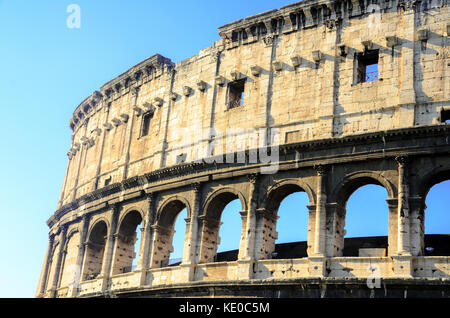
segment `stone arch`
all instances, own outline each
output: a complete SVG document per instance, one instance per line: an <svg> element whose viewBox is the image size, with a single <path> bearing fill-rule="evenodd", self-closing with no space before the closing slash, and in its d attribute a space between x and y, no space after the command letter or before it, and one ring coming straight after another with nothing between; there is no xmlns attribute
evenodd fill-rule
<svg viewBox="0 0 450 318"><path fill-rule="evenodd" d="M411 252L414 256L429 255L448 255L448 251L444 251L441 246L435 246L432 235L427 236L428 243L426 243L426 230L425 221L427 217L426 211L427 207L426 203L427 197L431 189L436 185L442 182L450 180L450 165L444 166L441 165L425 173L419 181L417 195L410 198L410 206L411 234ZM425 249L432 246L433 250ZM444 235L449 233L440 233Z"/></svg>
<svg viewBox="0 0 450 318"><path fill-rule="evenodd" d="M423 176L419 182L419 191L418 195L423 199L423 204L425 201L425 199L428 193L433 186L439 183L450 179L450 166L442 166L435 168L430 171Z"/></svg>
<svg viewBox="0 0 450 318"><path fill-rule="evenodd" d="M281 202L290 195L297 192L304 192L307 194L309 202L308 208L315 206L316 198L315 193L309 185L299 179L289 178L280 181L270 186L262 199L262 204L264 213L262 215L262 234L261 245L258 252L259 254L259 259L272 258L272 254L275 250L276 239L278 238L278 233L276 229L278 216L278 212ZM314 220L309 217L308 224L309 229L314 227ZM311 238L312 231L308 231L308 245L311 245L312 236ZM308 246L305 247L309 250Z"/></svg>
<svg viewBox="0 0 450 318"><path fill-rule="evenodd" d="M327 245L327 255L343 256L344 250L345 223L346 213L346 206L350 196L358 189L369 184L381 186L387 191L388 195L387 202L388 206L388 231L389 235L387 239L388 255L394 253L396 249L397 231L396 204L388 203L395 200L397 195L395 186L386 178L379 173L371 171L361 171L347 174L340 183L333 190L329 199L329 207L330 211L327 214L327 224L333 224L333 231L328 235L329 242Z"/></svg>
<svg viewBox="0 0 450 318"><path fill-rule="evenodd" d="M240 200L242 206L242 210L247 211L248 207L247 206L247 202L244 195L239 191L231 187L224 187L213 192L209 194L203 205L202 211L203 211L202 215L209 218L214 217L212 218L219 216L220 220L220 214L228 203L236 199Z"/></svg>
<svg viewBox="0 0 450 318"><path fill-rule="evenodd" d="M77 259L79 250L80 240L80 233L78 228L74 228L68 232L66 241L64 251L65 249L64 257L62 261L61 274L61 278L59 283L60 287L64 287L74 283L76 276L80 274L80 269L77 263Z"/></svg>
<svg viewBox="0 0 450 318"><path fill-rule="evenodd" d="M107 222L104 218L98 218L90 227L87 237L84 265L83 266L82 279L85 280L95 279L100 273L103 265L103 256L105 251L106 241L106 237L108 234L110 228Z"/></svg>
<svg viewBox="0 0 450 318"><path fill-rule="evenodd" d="M361 172L356 172L346 175L342 181L336 186L332 192L329 202L336 202L345 208L345 204L353 192L354 192L359 188L366 185L371 184L379 185L385 188L388 193L388 198L396 198L396 190L392 183L387 179L379 173L377 173L370 171L359 171Z"/></svg>
<svg viewBox="0 0 450 318"><path fill-rule="evenodd" d="M188 217L189 218L191 214L191 210L189 202L185 197L177 195L168 198L161 203L157 211L155 223L153 227L155 239L153 241L151 261L151 267L165 267L169 265L170 255L173 251L173 240L175 221L182 210L186 208ZM185 236L187 238L187 228Z"/></svg>
<svg viewBox="0 0 450 318"><path fill-rule="evenodd" d="M120 229L120 227L123 221L128 214L134 212L139 213L141 220L144 220L145 216L145 213L139 208L132 206L133 207L129 207L124 211L123 211L119 217L118 222L118 229Z"/></svg>
<svg viewBox="0 0 450 318"><path fill-rule="evenodd" d="M157 211L155 224L161 227L169 228L173 227L175 219L181 211L185 208L187 209L187 215L189 219L191 215L191 210L189 202L186 198L182 196L176 195L177 196L172 196L163 201Z"/></svg>
<svg viewBox="0 0 450 318"><path fill-rule="evenodd" d="M221 222L222 214L226 206L231 202L239 198L242 207L242 211L247 211L248 209L247 202L244 195L239 191L232 187L223 187L209 194L203 205L202 214L199 218L201 219L200 236L201 234L199 257L199 263L203 263L214 262L220 241L219 233ZM242 219L242 230L240 240L240 246L242 246L242 241L245 231L245 215Z"/></svg>
<svg viewBox="0 0 450 318"><path fill-rule="evenodd" d="M51 289L52 287L51 285L53 281L53 278L57 269L56 267L57 263L58 252L60 244L60 243L59 239L55 239L52 250L50 254L51 255L50 260L50 264L48 273L47 277L46 288L47 291Z"/></svg>
<svg viewBox="0 0 450 318"><path fill-rule="evenodd" d="M143 213L138 209L131 207L124 212L118 223L117 238L112 268L112 275L133 271L132 266L133 261L136 256L135 249L135 243L137 239L137 229L143 220Z"/></svg>
<svg viewBox="0 0 450 318"><path fill-rule="evenodd" d="M309 185L300 180L296 179L285 179L269 187L263 199L263 205L266 210L270 213L276 213L281 202L284 198L293 193L301 191L307 193L309 199L310 205L315 205L316 200L316 196L314 192Z"/></svg>

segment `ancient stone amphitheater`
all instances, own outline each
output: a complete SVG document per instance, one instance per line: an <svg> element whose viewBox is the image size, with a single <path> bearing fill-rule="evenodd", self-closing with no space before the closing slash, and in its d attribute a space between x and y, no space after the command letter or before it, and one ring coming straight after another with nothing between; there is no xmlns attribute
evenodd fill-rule
<svg viewBox="0 0 450 318"><path fill-rule="evenodd" d="M269 297L374 297L450 296L449 237L444 235L433 238L444 252L433 255L426 254L424 221L425 199L431 186L450 178L449 10L447 0L306 0L227 24L218 29L221 39L192 57L175 64L157 53L107 83L82 102L75 110L69 124L73 132L68 164L57 209L47 222L50 229L48 246L36 297L264 296ZM388 192L388 236L379 238L371 245L362 244L373 238L345 239L346 201L355 190L367 184L381 185ZM277 211L282 200L288 195L298 191L306 192L309 199L308 241L290 246L277 245ZM242 231L240 238L218 236L223 208L236 198L241 202ZM182 209L187 209L185 241L181 263L169 266L175 220ZM240 250L218 257L218 241L240 239ZM139 224L141 228L140 248L134 249Z"/></svg>

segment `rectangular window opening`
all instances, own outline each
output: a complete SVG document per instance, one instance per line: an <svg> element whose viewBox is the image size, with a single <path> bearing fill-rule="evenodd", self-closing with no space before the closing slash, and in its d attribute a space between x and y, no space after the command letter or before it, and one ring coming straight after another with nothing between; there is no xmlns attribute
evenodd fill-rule
<svg viewBox="0 0 450 318"><path fill-rule="evenodd" d="M149 134L150 122L153 116L153 112L150 112L143 114L142 119L141 133L141 137L146 136Z"/></svg>
<svg viewBox="0 0 450 318"><path fill-rule="evenodd" d="M237 80L230 83L229 82L228 103L228 109L239 107L244 105L244 99L245 79L240 79L242 80Z"/></svg>
<svg viewBox="0 0 450 318"><path fill-rule="evenodd" d="M368 50L364 52L357 54L356 59L357 57L357 83L370 82L379 80L379 67L378 69L379 50Z"/></svg>

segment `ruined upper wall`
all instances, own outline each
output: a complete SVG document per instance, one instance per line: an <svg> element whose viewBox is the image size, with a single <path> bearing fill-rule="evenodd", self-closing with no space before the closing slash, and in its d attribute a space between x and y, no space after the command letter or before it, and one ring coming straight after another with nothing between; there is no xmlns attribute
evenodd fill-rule
<svg viewBox="0 0 450 318"><path fill-rule="evenodd" d="M449 14L447 1L316 1L310 0L297 3L239 20L218 28L221 39L195 56L175 64L160 55L150 57L101 87L77 107L70 122L73 140L59 205L64 205L81 196L112 183L200 157L239 150L241 138L250 136L265 143L292 143L415 126L440 124L441 109L449 106L449 79L448 56ZM378 51L378 81L358 82L358 56L368 51ZM229 108L230 82L245 78L244 106ZM152 116L148 134L142 137L144 114L151 112ZM276 132L272 139L265 136L269 128ZM253 147L248 141L243 148ZM230 128L234 129L231 134L225 135Z"/></svg>

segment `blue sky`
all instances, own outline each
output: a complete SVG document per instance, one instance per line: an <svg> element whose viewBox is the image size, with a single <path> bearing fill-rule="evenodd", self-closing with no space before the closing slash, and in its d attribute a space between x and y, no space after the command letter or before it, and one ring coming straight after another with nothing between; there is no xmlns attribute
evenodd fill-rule
<svg viewBox="0 0 450 318"><path fill-rule="evenodd" d="M0 144L3 154L0 158L1 176L0 180L1 206L0 241L3 245L0 267L0 297L34 297L48 241L48 229L45 223L56 208L67 163L67 153L71 143L71 132L68 126L73 110L81 101L108 81L149 56L159 53L177 62L192 56L219 39L217 27L247 16L289 4L292 0L248 1L238 0L219 1L211 0L172 1L63 0L0 0L0 107L2 118L0 129ZM81 29L69 29L66 24L68 4L78 4L81 9ZM224 229L230 222L224 220ZM224 217L235 214L224 213Z"/></svg>

